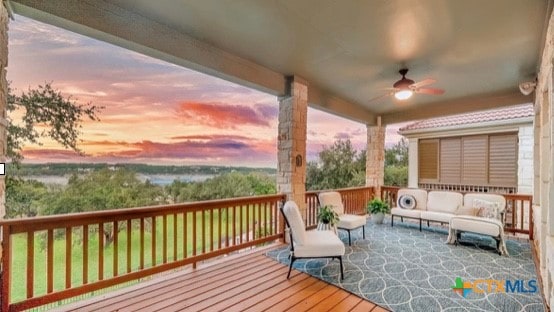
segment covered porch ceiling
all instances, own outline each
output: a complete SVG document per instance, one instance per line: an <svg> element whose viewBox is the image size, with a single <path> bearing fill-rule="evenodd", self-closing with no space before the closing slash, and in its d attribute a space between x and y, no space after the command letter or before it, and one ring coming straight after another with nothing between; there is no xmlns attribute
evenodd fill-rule
<svg viewBox="0 0 554 312"><path fill-rule="evenodd" d="M11 0L11 5L16 13L122 46L145 54L280 96L286 94L286 76L295 75L307 81L310 106L368 124L374 124L378 115L384 124L406 121L533 101L532 95L526 97L519 92L518 83L535 79L545 39L547 20L552 9L552 0L480 0L457 1L427 0L357 1L313 0L280 0L270 1L248 0L161 0L63 1ZM438 81L430 86L446 90L441 96L417 94L402 103L390 96L377 101L368 100L384 94L400 76L397 71L404 66L410 69L408 77L416 82L430 77Z"/></svg>

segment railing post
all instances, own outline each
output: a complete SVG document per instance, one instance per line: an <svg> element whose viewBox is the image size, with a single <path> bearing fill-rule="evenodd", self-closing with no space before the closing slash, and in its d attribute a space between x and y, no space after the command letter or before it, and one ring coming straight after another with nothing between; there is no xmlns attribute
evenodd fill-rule
<svg viewBox="0 0 554 312"><path fill-rule="evenodd" d="M533 202L532 197L530 197L529 202L529 240L534 240L534 230L533 213Z"/></svg>
<svg viewBox="0 0 554 312"><path fill-rule="evenodd" d="M1 290L1 311L9 311L10 293L11 278L10 273L11 255L11 251L10 226L2 225L1 240L2 252L1 283L2 281Z"/></svg>
<svg viewBox="0 0 554 312"><path fill-rule="evenodd" d="M286 238L285 223L284 218L280 210L284 205L286 200L284 197L280 202L280 206L278 206L279 212L278 210L279 226L279 230L282 235L281 239L280 237L280 242L285 243L286 243Z"/></svg>

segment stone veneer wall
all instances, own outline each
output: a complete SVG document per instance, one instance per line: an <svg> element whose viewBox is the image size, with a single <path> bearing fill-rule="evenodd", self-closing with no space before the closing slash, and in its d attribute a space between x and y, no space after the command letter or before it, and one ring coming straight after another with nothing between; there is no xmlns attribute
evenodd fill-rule
<svg viewBox="0 0 554 312"><path fill-rule="evenodd" d="M7 95L8 86L7 83L6 75L8 63L8 14L3 2L0 6L0 162L6 163L6 130L7 122L6 117ZM5 176L0 176L0 219L4 218L5 214Z"/></svg>
<svg viewBox="0 0 554 312"><path fill-rule="evenodd" d="M533 183L534 173L533 167L534 130L532 125L519 126L518 137L519 141L518 148L518 178L517 193L524 194L533 194Z"/></svg>
<svg viewBox="0 0 554 312"><path fill-rule="evenodd" d="M540 263L539 267L546 301L551 308L554 304L554 291L553 287L554 265L554 208L552 204L554 204L554 147L552 142L554 137L554 94L553 74L554 40L554 15L550 15L545 44L538 76L538 83L535 93L535 99L534 142L535 151L534 160L534 170L533 205L535 232L535 243Z"/></svg>
<svg viewBox="0 0 554 312"><path fill-rule="evenodd" d="M278 174L277 178L278 192L286 194L288 200L294 200L298 206L303 217L306 215L305 193L306 171L306 145L308 88L306 83L297 77L290 81L290 95L279 99L278 153ZM301 163L297 165L297 156Z"/></svg>
<svg viewBox="0 0 554 312"><path fill-rule="evenodd" d="M371 186L375 187L376 195L378 198L380 195L380 188L384 183L384 155L385 133L385 127L381 126L369 126L368 124L367 129L366 176L366 186Z"/></svg>

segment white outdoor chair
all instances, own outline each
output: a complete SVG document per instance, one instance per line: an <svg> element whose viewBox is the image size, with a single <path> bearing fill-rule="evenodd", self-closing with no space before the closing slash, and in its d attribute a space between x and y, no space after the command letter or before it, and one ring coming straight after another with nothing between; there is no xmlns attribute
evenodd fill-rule
<svg viewBox="0 0 554 312"><path fill-rule="evenodd" d="M353 230L362 227L363 237L365 240L365 225L367 221L366 217L358 215L346 214L344 212L344 207L340 193L336 192L321 192L318 196L320 207L323 207L328 205L333 207L333 209L339 216L339 221L336 228L340 229L347 230L348 234L349 245L351 245L351 230Z"/></svg>
<svg viewBox="0 0 554 312"><path fill-rule="evenodd" d="M340 278L343 279L343 270L342 257L345 253L345 248L343 243L333 231L320 231L318 230L306 231L305 226L300 213L298 207L294 201L287 201L281 209L283 215L286 223L290 230L290 264L287 279L290 278L290 275L294 261L301 258L335 258L339 260L340 264Z"/></svg>

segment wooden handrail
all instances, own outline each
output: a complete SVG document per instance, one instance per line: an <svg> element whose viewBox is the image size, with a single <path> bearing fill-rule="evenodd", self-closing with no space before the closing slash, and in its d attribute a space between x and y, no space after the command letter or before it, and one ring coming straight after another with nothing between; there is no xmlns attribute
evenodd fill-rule
<svg viewBox="0 0 554 312"><path fill-rule="evenodd" d="M0 221L2 232L2 283L1 287L2 311L20 311L87 293L169 270L215 257L282 238L283 219L278 212L278 207L286 198L284 194L270 195L168 205L91 212ZM46 265L46 288L42 294L33 283L38 272L34 264L36 238L42 235L45 239ZM26 279L14 275L14 269L11 265L14 252L12 243L15 236L24 237L27 250ZM25 298L13 300L11 295L12 283L18 283L26 288ZM54 252L55 246L65 249L65 262L55 263ZM63 265L62 290L54 275L55 269ZM82 265L72 260L73 251L82 253ZM76 284L73 274L76 269L83 280ZM113 248L111 256L106 257L104 250L109 247ZM97 270L97 274L90 276L89 269ZM82 241L78 242L78 233L82 233ZM60 239L64 240L64 244L54 244ZM133 236L138 243L132 244ZM98 261L90 261L95 256ZM98 240L97 244L89 243Z"/></svg>

